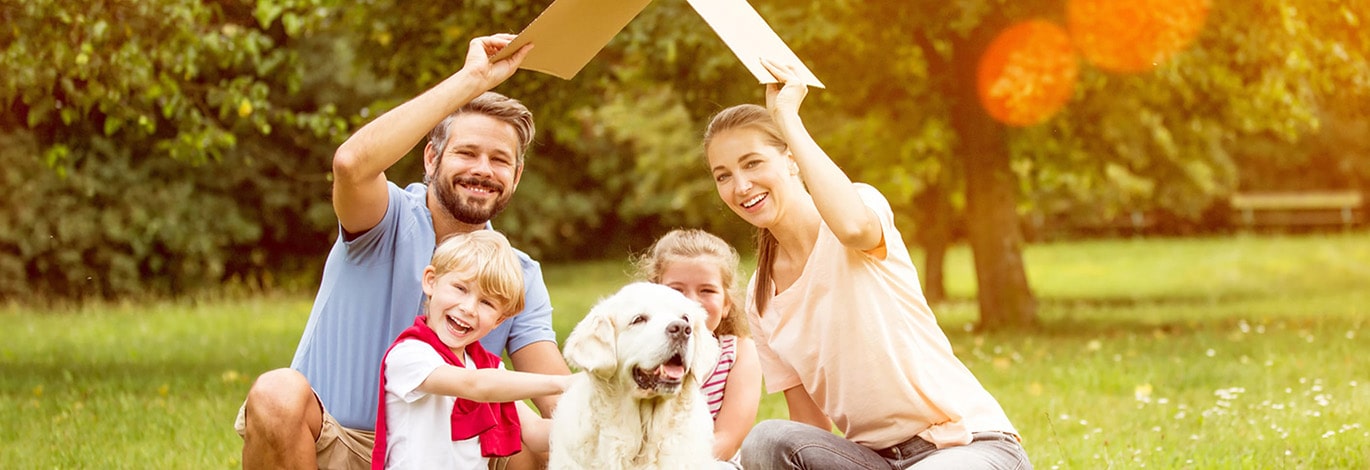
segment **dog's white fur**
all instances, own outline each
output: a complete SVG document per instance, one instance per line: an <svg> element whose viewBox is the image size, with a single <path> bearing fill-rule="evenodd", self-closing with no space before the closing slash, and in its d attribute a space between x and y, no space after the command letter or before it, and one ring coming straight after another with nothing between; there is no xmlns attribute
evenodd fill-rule
<svg viewBox="0 0 1370 470"><path fill-rule="evenodd" d="M720 348L705 323L707 315L700 305L668 287L647 283L634 283L598 303L568 336L563 353L570 365L588 372L562 395L554 414L550 440L550 469L697 469L715 465L712 453L713 422L699 387L716 366ZM674 355L681 363L675 366L661 366ZM689 325L688 334L682 335L684 325ZM679 377L679 385L675 387L673 377Z"/></svg>

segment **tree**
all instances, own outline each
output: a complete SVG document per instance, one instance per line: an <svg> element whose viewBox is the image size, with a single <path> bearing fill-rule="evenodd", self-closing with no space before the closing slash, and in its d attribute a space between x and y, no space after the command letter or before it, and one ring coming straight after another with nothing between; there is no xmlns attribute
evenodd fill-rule
<svg viewBox="0 0 1370 470"><path fill-rule="evenodd" d="M337 228L328 201L328 163L336 146L352 129L457 70L472 36L523 28L547 2L479 0L453 5L396 1L274 0L215 2L176 0L69 2L0 2L0 105L0 185L0 297L30 293L76 297L177 293L238 278L269 285L275 274L319 262ZM902 2L756 0L752 3L830 88L810 95L805 123L853 178L881 187L928 256L923 271L930 300L940 296L940 255L963 233L975 252L982 327L1025 325L1034 321L1034 302L1022 256L1023 226L1045 234L1056 222L1090 223L1110 220L1124 211L1163 211L1194 219L1240 184L1365 185L1364 107L1370 94L1365 0L1348 0L1329 7L1301 0L1174 0L1207 7L1207 19L1189 47L1159 57L1154 67L1099 62L1098 54L1065 54L1048 62L1075 62L1074 88L1063 108L1036 124L1003 125L983 106L978 84L983 53L1006 28L1031 21L1063 28L1076 46L1101 38L1073 33L1070 0ZM684 2L653 2L571 82L524 71L498 90L524 100L536 114L539 131L518 200L496 223L519 247L547 260L623 256L673 226L705 226L742 246L746 229L719 202L701 167L700 135L709 115L730 104L762 101L761 89L707 25ZM418 181L422 169L411 157L387 173L395 181ZM1113 4L1148 12L1171 0L1093 1L1094 8ZM1279 179L1307 160L1332 162L1324 173ZM1008 98L1030 96L1030 86L998 87ZM1105 20L1105 33L1135 22L1095 13Z"/></svg>
<svg viewBox="0 0 1370 470"><path fill-rule="evenodd" d="M9 144L4 151L6 199L0 217L0 296L94 298L185 293L235 277L269 283L271 271L308 260L297 254L326 243L333 223L326 197L328 155L347 129L338 109L369 98L371 88L344 84L336 78L322 60L344 50L333 37L314 36L330 24L323 2L309 1L243 3L178 0L73 2L38 0L0 3L0 54L6 69L0 76L1 133Z"/></svg>
<svg viewBox="0 0 1370 470"><path fill-rule="evenodd" d="M1023 21L1044 20L1066 25L1067 2L1054 0L1018 1L985 0L949 3L833 1L788 8L773 25L794 42L831 89L821 95L834 110L828 125L840 146L860 157L845 165L864 178L879 181L890 176L922 180L901 185L929 195L944 191L955 207L964 193L967 231L975 255L982 327L999 327L1033 323L1035 305L1025 275L1019 217L1022 211L1114 213L1125 207L1162 208L1192 218L1235 187L1237 169L1233 154L1245 139L1267 135L1289 143L1316 129L1316 106L1339 94L1364 94L1367 58L1362 0L1327 9L1292 0L1202 2L1210 13L1195 43L1148 71L1123 74L1106 71L1088 62L1082 63L1074 96L1061 112L1046 122L1026 127L1009 127L990 119L971 86L982 52L1001 29ZM942 213L946 205L921 205L912 212ZM810 18L824 18L823 26L813 27Z"/></svg>

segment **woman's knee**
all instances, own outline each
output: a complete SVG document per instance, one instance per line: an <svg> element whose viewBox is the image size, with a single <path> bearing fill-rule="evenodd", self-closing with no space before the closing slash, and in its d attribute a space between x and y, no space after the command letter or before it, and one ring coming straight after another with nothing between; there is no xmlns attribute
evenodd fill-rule
<svg viewBox="0 0 1370 470"><path fill-rule="evenodd" d="M806 426L789 420L771 419L756 424L744 439L741 448L744 460L749 456L760 458L769 458L779 452L783 452L787 445L792 442L788 437L792 436L795 431L794 426Z"/></svg>

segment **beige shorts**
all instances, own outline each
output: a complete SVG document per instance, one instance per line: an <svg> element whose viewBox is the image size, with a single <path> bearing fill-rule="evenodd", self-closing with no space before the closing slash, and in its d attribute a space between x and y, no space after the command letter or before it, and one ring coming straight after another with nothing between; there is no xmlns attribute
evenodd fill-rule
<svg viewBox="0 0 1370 470"><path fill-rule="evenodd" d="M326 410L320 401L320 407L323 412L323 421L319 437L315 442L318 469L370 470L372 453L374 445L374 432L358 430L344 427ZM235 421L235 429L241 437L245 437L245 401L239 411ZM510 458L492 458L489 462L489 470L505 470Z"/></svg>
<svg viewBox="0 0 1370 470"><path fill-rule="evenodd" d="M318 469L367 470L371 469L371 459L374 442L374 432L345 428L324 408L323 419L319 437L315 442ZM235 428L239 435L245 437L245 402L240 408L235 423ZM319 407L323 409L321 402Z"/></svg>

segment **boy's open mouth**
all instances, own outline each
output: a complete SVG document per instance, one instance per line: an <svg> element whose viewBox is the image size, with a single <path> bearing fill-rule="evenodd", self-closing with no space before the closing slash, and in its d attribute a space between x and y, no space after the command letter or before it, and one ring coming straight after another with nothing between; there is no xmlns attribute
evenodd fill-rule
<svg viewBox="0 0 1370 470"><path fill-rule="evenodd" d="M465 335L469 333L473 330L472 326L461 321L450 315L446 317L449 330L458 335Z"/></svg>

